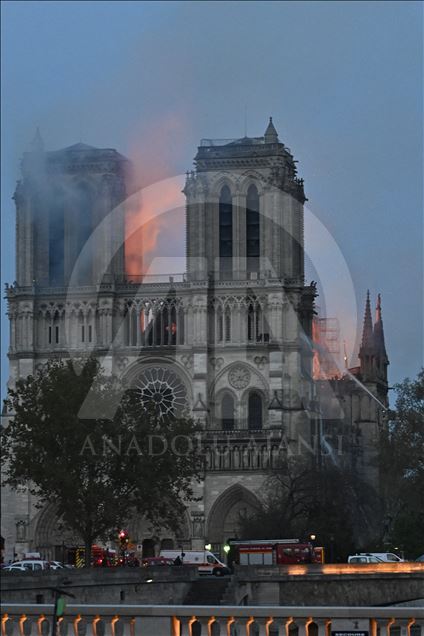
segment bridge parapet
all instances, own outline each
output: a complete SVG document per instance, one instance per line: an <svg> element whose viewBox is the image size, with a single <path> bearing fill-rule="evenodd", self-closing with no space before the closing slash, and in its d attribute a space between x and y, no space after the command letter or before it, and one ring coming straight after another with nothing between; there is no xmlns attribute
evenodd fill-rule
<svg viewBox="0 0 424 636"><path fill-rule="evenodd" d="M265 606L200 606L166 605L115 605L68 605L62 618L58 622L56 636L255 636L338 636L377 636L381 634L388 636L424 636L424 607L327 607L305 606L301 607ZM41 605L20 603L2 605L2 636L41 636L52 633L53 604Z"/></svg>

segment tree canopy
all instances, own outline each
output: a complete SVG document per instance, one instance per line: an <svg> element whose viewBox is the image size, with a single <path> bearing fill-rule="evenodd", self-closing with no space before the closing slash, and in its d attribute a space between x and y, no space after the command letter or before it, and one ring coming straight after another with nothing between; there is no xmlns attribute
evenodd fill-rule
<svg viewBox="0 0 424 636"><path fill-rule="evenodd" d="M240 530L241 538L259 539L296 538L307 540L311 534L316 535L318 544L327 548L327 559L343 560L358 547L355 537L368 536L372 530L372 508L376 502L376 492L349 469L328 463L319 465L301 460L289 460L271 472L265 487L265 498L260 510L250 517L240 519Z"/></svg>
<svg viewBox="0 0 424 636"><path fill-rule="evenodd" d="M73 362L51 361L32 376L18 380L15 389L9 390L6 406L13 415L9 424L2 432L5 483L15 488L25 482L41 504L54 503L59 518L84 541L87 550L95 540L109 538L136 513L145 517L157 526L161 525L177 531L187 501L193 499L193 479L197 477L201 468L201 456L195 444L196 425L189 418L159 417L154 407L146 407L133 389L126 390L115 377L107 376L94 358L77 364ZM81 414L88 395L95 408L92 415Z"/></svg>
<svg viewBox="0 0 424 636"><path fill-rule="evenodd" d="M415 380L406 379L394 387L397 394L395 409L385 426L381 436L381 481L384 504L384 534L383 539L387 545L404 551L411 559L424 553L423 535L424 531L424 369L422 369Z"/></svg>

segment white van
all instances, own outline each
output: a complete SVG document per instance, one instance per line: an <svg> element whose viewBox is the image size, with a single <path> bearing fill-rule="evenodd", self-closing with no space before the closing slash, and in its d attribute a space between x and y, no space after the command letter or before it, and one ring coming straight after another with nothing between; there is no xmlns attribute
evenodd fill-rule
<svg viewBox="0 0 424 636"><path fill-rule="evenodd" d="M209 551L185 551L181 552L180 550L162 550L159 556L176 561L180 560L182 565L197 565L199 574L212 574L216 576L221 576L229 573L228 567L217 558L214 554Z"/></svg>
<svg viewBox="0 0 424 636"><path fill-rule="evenodd" d="M374 556L384 562L395 563L404 562L404 559L400 558L400 557L393 553L383 552L374 552L372 553L359 553L362 555L370 556Z"/></svg>
<svg viewBox="0 0 424 636"><path fill-rule="evenodd" d="M25 559L18 562L12 563L12 566L17 565L23 566L27 571L37 572L50 569L50 565L48 561L36 559L32 560L33 559Z"/></svg>

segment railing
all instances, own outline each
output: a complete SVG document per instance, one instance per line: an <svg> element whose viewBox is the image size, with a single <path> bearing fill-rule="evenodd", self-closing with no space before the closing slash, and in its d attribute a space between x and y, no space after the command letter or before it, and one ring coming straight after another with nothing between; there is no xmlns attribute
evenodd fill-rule
<svg viewBox="0 0 424 636"><path fill-rule="evenodd" d="M237 141L237 138L231 138L223 139L225 138L217 139L211 139L203 138L200 143L200 147L219 146L226 145L233 142Z"/></svg>
<svg viewBox="0 0 424 636"><path fill-rule="evenodd" d="M227 274L219 273L212 273L204 279L198 280L193 273L171 273L144 275L131 275L117 276L110 280L97 282L90 285L80 285L52 286L39 284L34 281L34 286L6 286L5 290L7 295L11 297L19 295L50 295L61 296L83 294L94 294L103 290L113 289L118 292L128 289L134 290L137 286L159 286L160 289L177 287L181 289L192 287L205 287L230 288L243 286L248 287L280 286L293 287L301 287L305 284L303 277L275 277L269 272L264 273L240 271L232 271Z"/></svg>
<svg viewBox="0 0 424 636"><path fill-rule="evenodd" d="M58 620L57 635L63 636L245 636L332 636L338 632L352 636L395 636L424 636L424 607L328 607L305 606L299 607L283 606L212 606L116 605L67 605L64 616ZM53 604L3 604L2 609L2 636L47 636L52 631Z"/></svg>

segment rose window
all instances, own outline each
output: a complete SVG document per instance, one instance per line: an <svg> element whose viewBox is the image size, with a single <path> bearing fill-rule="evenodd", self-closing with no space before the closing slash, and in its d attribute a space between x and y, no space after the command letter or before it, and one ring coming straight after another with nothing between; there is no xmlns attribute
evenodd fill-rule
<svg viewBox="0 0 424 636"><path fill-rule="evenodd" d="M153 404L160 411L161 415L179 415L187 406L187 391L184 385L176 373L169 369L158 367L150 367L141 372L136 381L136 386L140 393L143 404L147 407Z"/></svg>

